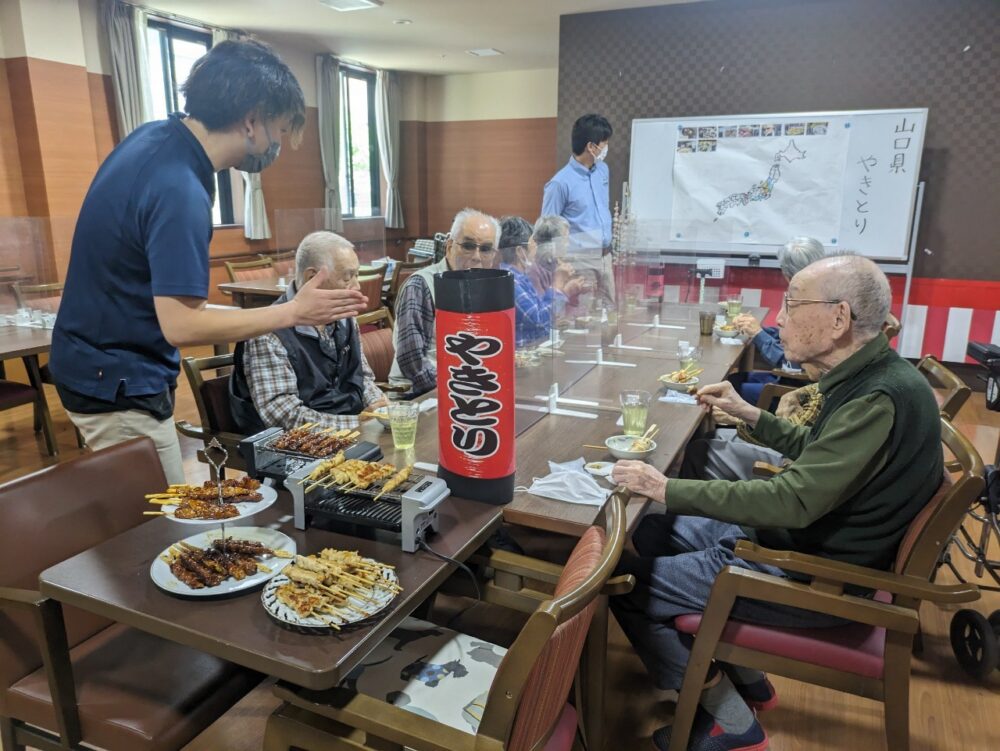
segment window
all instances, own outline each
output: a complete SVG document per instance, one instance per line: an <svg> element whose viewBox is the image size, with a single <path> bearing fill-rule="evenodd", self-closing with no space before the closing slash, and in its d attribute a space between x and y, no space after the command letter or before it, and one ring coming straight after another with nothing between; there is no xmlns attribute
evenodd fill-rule
<svg viewBox="0 0 1000 751"><path fill-rule="evenodd" d="M154 119L165 119L170 113L185 110L185 102L180 87L187 78L196 60L205 54L212 45L212 35L208 32L151 20L147 27L147 42L152 112ZM242 178L231 169L216 173L216 186L213 209L213 225L236 223L234 205L242 207Z"/></svg>
<svg viewBox="0 0 1000 751"><path fill-rule="evenodd" d="M349 68L341 68L341 109L342 113L341 134L340 179L343 216L348 217L371 217L380 215L380 178L378 148L375 121L375 74Z"/></svg>

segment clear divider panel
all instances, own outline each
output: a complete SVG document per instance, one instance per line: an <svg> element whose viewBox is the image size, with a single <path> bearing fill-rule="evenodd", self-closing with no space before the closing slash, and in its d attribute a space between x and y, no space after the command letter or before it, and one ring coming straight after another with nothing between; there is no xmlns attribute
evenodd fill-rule
<svg viewBox="0 0 1000 751"><path fill-rule="evenodd" d="M58 270L68 262L73 223L69 220L25 217L1 217L0 222L0 324L52 328L62 295L62 278ZM57 256L64 261L57 263Z"/></svg>

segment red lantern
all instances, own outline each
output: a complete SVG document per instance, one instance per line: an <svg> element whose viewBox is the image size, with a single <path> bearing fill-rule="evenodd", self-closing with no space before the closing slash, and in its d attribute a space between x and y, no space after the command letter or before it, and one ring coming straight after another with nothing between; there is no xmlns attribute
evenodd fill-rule
<svg viewBox="0 0 1000 751"><path fill-rule="evenodd" d="M435 275L435 290L438 388L439 474L455 496L499 504L509 503L513 497L515 465L514 367L515 325L513 276L505 270L472 269L465 271L447 271Z"/></svg>

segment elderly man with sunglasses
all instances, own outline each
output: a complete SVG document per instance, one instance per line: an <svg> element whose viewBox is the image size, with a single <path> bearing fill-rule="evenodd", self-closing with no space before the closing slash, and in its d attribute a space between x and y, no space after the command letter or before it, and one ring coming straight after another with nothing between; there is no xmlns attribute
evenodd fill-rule
<svg viewBox="0 0 1000 751"><path fill-rule="evenodd" d="M498 259L498 250L501 232L499 222L493 217L473 209L465 208L456 215L447 241L445 258L414 273L401 287L395 306L396 322L394 332L395 357L389 376L390 385L405 387L411 396L417 396L435 388L437 376L435 327L434 274L445 271L496 267Z"/></svg>
<svg viewBox="0 0 1000 751"><path fill-rule="evenodd" d="M666 513L646 516L633 536L636 554L623 557L622 569L636 576L637 586L630 594L612 598L612 609L660 689L680 689L689 654L689 644L672 628L675 616L703 611L718 571L728 565L784 576L780 568L743 561L733 554L737 541L747 539L773 549L804 552L867 567L890 569L907 527L936 491L943 474L938 408L926 379L890 348L882 329L892 299L887 279L874 263L858 255L827 258L808 266L793 277L778 322L787 357L817 370L823 404L813 426L794 426L742 400L729 383L708 385L697 392L703 408L717 407L751 426L754 438L794 460L790 466L774 478L741 481L669 479L642 462L618 462L612 479L665 505ZM775 704L774 690L762 672L715 664L704 689L689 748L733 751L766 748L767 737L751 709L768 709ZM790 627L834 626L837 619L788 607L740 599L731 613L738 620ZM670 727L656 731L653 744L664 750L669 746Z"/></svg>

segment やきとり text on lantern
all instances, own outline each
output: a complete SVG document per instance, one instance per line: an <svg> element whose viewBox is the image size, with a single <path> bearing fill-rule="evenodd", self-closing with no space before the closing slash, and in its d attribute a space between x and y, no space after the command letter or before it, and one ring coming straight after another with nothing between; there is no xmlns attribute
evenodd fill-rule
<svg viewBox="0 0 1000 751"><path fill-rule="evenodd" d="M464 271L446 271L435 275L436 335L438 378L439 475L457 497L499 504L508 503L513 497L515 466L514 367L515 332L514 287L512 274L504 270L473 269Z"/></svg>

